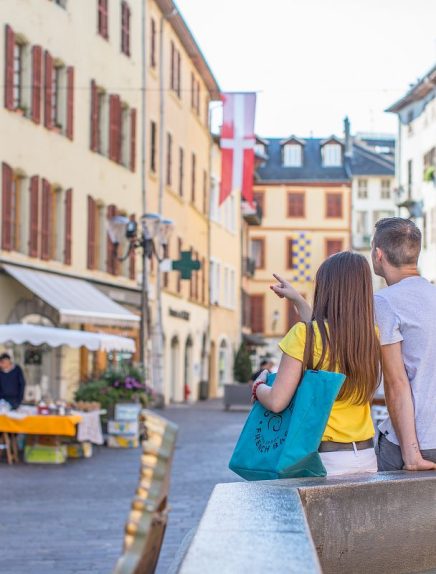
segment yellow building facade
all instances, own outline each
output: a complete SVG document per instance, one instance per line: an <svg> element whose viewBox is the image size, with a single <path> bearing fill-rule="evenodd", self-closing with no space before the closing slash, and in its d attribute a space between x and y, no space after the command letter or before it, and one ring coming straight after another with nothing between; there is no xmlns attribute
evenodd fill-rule
<svg viewBox="0 0 436 574"><path fill-rule="evenodd" d="M219 97L219 88L188 28L171 2L148 0L146 10L147 45L146 96L146 211L155 212L173 221L174 229L163 256L174 260L179 258L182 251L191 251L193 259L200 262L201 270L193 273L191 281L181 280L178 272L170 271L159 278L157 265L150 265L152 288L152 321L155 329L158 316L159 295L161 299L164 338L163 359L164 395L167 401L198 400L201 381L208 381L209 373L210 332L209 289L210 231L209 219L211 178L212 144L209 122L209 102Z"/></svg>
<svg viewBox="0 0 436 574"><path fill-rule="evenodd" d="M24 322L94 331L108 331L138 339L139 316L130 310L139 305L139 292L133 258L119 265L107 238L106 221L115 213L141 213L141 180L138 168L139 152L137 137L141 89L141 20L138 2L109 2L107 11L102 15L97 2L75 1L4 0L0 4L0 75L5 79L0 101L0 159L2 171L2 203L0 261L0 323ZM92 353L64 346L52 350L44 349L40 364L27 363L26 352L32 348L11 349L25 370L31 399L44 392L55 398L71 398L80 380L90 377L107 365L106 354ZM76 319L65 319L49 294L56 282L67 306L68 285L74 285L75 295L82 289L98 297L106 309L99 313L96 308L85 314L86 300L77 310Z"/></svg>

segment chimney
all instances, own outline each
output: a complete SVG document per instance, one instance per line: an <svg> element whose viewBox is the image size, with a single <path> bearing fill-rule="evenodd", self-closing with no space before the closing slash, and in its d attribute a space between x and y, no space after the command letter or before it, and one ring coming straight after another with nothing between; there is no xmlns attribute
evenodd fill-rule
<svg viewBox="0 0 436 574"><path fill-rule="evenodd" d="M350 131L350 122L348 117L347 115L344 119L344 128L345 150L345 156L351 158L353 154L353 148L352 139Z"/></svg>

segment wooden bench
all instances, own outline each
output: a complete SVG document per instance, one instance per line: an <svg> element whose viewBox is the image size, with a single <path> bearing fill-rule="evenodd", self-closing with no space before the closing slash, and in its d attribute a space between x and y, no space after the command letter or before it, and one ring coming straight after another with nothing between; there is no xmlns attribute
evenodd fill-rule
<svg viewBox="0 0 436 574"><path fill-rule="evenodd" d="M141 415L144 422L146 437L142 444L140 479L125 528L125 532L123 553L115 566L114 574L151 574L155 571L166 528L168 513L168 496L170 475L177 434L177 426L169 421L146 409Z"/></svg>

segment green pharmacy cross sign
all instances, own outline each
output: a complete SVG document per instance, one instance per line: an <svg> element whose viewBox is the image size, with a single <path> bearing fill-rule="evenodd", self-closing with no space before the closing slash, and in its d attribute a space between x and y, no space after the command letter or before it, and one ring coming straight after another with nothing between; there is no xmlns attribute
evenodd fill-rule
<svg viewBox="0 0 436 574"><path fill-rule="evenodd" d="M186 280L190 280L192 276L192 272L200 270L201 266L200 261L194 260L192 258L192 251L182 251L179 260L172 260L172 269L180 272L181 279Z"/></svg>

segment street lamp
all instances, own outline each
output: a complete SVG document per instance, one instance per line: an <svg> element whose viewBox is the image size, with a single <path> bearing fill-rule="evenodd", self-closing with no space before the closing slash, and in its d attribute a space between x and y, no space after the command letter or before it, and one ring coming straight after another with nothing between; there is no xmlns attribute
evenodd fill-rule
<svg viewBox="0 0 436 574"><path fill-rule="evenodd" d="M142 264L141 309L140 338L140 362L147 381L150 363L149 346L151 334L148 276L147 267L147 259L151 260L155 256L159 264L163 261L162 247L167 246L174 227L172 220L163 218L158 214L152 213L147 213L141 216L141 236L138 238L138 226L134 214L129 217L117 215L108 221L108 235L114 246L113 256L122 261L126 260L136 248L141 248ZM119 257L118 250L124 239L129 241L127 252ZM162 336L161 312L158 308L158 335Z"/></svg>

